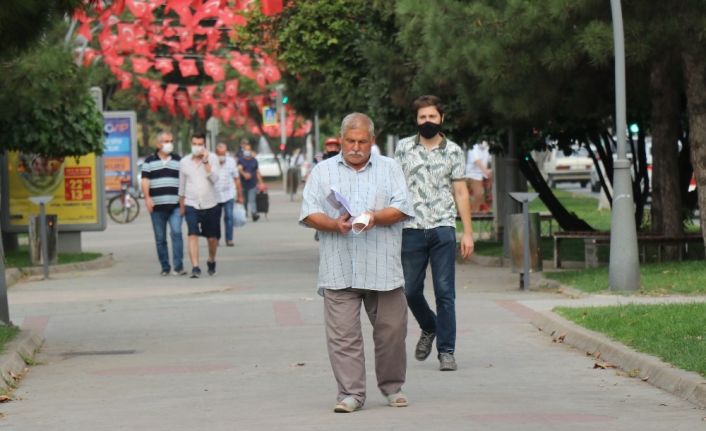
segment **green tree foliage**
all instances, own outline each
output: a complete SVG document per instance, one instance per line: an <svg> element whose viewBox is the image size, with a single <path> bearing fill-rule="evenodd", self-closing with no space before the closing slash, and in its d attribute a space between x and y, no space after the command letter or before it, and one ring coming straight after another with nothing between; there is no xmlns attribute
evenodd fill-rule
<svg viewBox="0 0 706 431"><path fill-rule="evenodd" d="M76 8L85 4L84 0L4 0L0 9L0 48L0 59L6 59L18 55L21 51L30 47L43 36L45 31L57 21L72 13Z"/></svg>
<svg viewBox="0 0 706 431"><path fill-rule="evenodd" d="M387 130L391 133L399 133L398 126L410 124L409 108L410 96L408 91L414 71L395 40L397 29L394 18L394 3L385 1L329 0L302 0L288 3L282 14L268 18L256 12L249 20L240 42L248 46L264 46L275 53L284 71L283 77L291 103L297 111L307 116L317 112L336 120L353 111L367 112L375 121L378 130Z"/></svg>
<svg viewBox="0 0 706 431"><path fill-rule="evenodd" d="M103 149L103 119L88 91L86 71L74 63L70 52L57 45L44 42L14 61L2 65L3 78L0 82L0 150L20 150L50 156L78 156L93 152L101 154Z"/></svg>

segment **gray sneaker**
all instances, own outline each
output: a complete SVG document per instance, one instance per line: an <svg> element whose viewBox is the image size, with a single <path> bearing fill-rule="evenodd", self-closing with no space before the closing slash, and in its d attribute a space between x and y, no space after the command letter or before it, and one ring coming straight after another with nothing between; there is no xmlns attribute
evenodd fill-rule
<svg viewBox="0 0 706 431"><path fill-rule="evenodd" d="M438 368L442 371L453 371L457 370L457 365L453 353L444 352L439 354L440 368Z"/></svg>
<svg viewBox="0 0 706 431"><path fill-rule="evenodd" d="M433 346L433 342L435 338L435 333L431 333L422 331L420 338L416 346L415 353L415 358L419 361L424 361L430 354Z"/></svg>

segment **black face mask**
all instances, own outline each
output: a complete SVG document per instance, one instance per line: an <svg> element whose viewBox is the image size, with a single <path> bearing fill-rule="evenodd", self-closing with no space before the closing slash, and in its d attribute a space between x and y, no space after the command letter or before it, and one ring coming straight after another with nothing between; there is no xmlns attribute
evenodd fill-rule
<svg viewBox="0 0 706 431"><path fill-rule="evenodd" d="M439 133L441 129L441 124L439 124L427 121L425 123L418 125L418 130L420 135L426 139L431 139Z"/></svg>
<svg viewBox="0 0 706 431"><path fill-rule="evenodd" d="M329 151L325 153L324 152L323 159L325 159L336 156L338 153L339 155L339 151Z"/></svg>

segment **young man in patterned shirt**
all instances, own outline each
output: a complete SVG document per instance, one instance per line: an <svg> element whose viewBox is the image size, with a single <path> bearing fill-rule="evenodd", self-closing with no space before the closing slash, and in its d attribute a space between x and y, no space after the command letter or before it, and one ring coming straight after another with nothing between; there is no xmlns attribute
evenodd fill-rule
<svg viewBox="0 0 706 431"><path fill-rule="evenodd" d="M399 142L394 156L401 165L407 180L410 201L415 215L404 224L402 246L402 262L405 280L405 291L409 307L420 326L422 333L415 350L415 359L423 361L430 355L435 336L437 340L438 357L441 371L453 371L458 368L454 357L456 332L455 301L456 214L458 209L463 226L460 248L463 259L469 257L474 248L469 197L464 177L465 158L463 150L440 132L444 117L444 110L439 98L432 95L420 96L413 104L419 133ZM431 309L423 293L426 268L430 262L436 303L436 314Z"/></svg>

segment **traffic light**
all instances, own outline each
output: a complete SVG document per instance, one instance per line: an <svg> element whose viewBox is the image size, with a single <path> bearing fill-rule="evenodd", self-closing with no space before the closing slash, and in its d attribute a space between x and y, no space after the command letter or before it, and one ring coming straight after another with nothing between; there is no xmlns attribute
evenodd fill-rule
<svg viewBox="0 0 706 431"><path fill-rule="evenodd" d="M630 132L635 133L635 134L639 132L639 125L636 123L631 123L629 127Z"/></svg>
<svg viewBox="0 0 706 431"><path fill-rule="evenodd" d="M284 95L283 95L281 100L282 104L287 104L288 102L288 96Z"/></svg>

